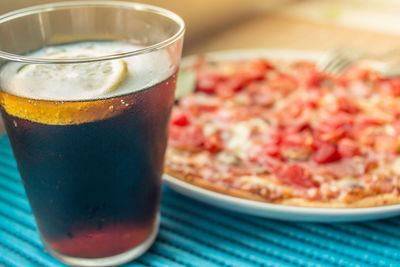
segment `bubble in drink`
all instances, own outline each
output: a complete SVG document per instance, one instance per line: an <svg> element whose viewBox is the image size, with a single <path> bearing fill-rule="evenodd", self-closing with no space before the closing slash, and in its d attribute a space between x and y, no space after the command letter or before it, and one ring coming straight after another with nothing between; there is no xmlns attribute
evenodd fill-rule
<svg viewBox="0 0 400 267"><path fill-rule="evenodd" d="M167 51L158 51L139 56L108 61L75 64L25 65L18 63L7 63L0 71L1 89L1 110L28 197L44 242L57 252L75 257L94 258L106 257L119 254L140 244L150 236L156 224L161 186L162 165L166 144L169 115L173 104L176 75L176 69L165 69L165 64L157 70L153 63L159 61L167 62L169 58ZM124 42L86 42L45 48L31 53L32 57L71 58L94 57L124 52L138 48Z"/></svg>

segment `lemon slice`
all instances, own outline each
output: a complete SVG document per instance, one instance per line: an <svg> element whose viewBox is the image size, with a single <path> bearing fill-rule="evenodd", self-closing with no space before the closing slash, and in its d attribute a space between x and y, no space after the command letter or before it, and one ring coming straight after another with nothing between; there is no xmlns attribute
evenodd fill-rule
<svg viewBox="0 0 400 267"><path fill-rule="evenodd" d="M12 85L16 93L21 96L36 99L59 100L83 100L93 98L100 98L112 92L124 81L127 71L127 67L125 61L118 59L112 60L86 63L68 64L32 64L24 66L13 78ZM91 58L101 56L97 50L81 50L67 51L51 55L50 58L59 59Z"/></svg>

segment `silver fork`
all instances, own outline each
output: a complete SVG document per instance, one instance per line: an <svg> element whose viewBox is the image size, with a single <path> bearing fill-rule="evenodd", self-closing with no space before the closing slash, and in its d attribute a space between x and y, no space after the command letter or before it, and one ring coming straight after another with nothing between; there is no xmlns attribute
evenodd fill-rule
<svg viewBox="0 0 400 267"><path fill-rule="evenodd" d="M377 54L367 53L357 49L349 47L342 47L332 51L328 53L322 58L317 63L317 68L320 70L333 75L337 75L342 73L348 68L352 65L359 61L364 60L382 61L383 62L392 61L397 58L397 64L388 64L382 71L382 77L391 77L400 76L400 67L399 63L400 55L400 49L396 48L388 51L384 53Z"/></svg>

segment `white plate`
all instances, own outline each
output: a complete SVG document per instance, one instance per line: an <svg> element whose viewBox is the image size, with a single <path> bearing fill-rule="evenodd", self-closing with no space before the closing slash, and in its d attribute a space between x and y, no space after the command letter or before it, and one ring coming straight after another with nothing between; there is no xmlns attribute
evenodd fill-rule
<svg viewBox="0 0 400 267"><path fill-rule="evenodd" d="M166 184L176 191L194 199L225 209L246 214L254 215L268 218L291 221L323 222L327 223L332 222L351 222L381 219L400 215L400 205L395 205L367 208L338 209L316 208L308 208L287 206L243 199L222 194L195 186L173 177L169 175L164 174L163 179ZM221 60L247 59L264 57L268 58L288 60L317 60L324 54L320 52L316 52L292 50L241 50L233 51L219 52L206 54L207 59L216 61ZM191 65L197 56L193 56L183 60L182 65L183 67Z"/></svg>

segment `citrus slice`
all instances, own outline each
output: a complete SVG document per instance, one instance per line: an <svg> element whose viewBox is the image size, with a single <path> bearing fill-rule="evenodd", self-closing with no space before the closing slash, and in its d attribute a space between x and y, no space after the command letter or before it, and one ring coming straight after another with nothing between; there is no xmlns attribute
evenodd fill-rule
<svg viewBox="0 0 400 267"><path fill-rule="evenodd" d="M119 59L96 62L69 64L29 64L20 69L13 79L12 84L16 93L21 96L29 98L53 100L85 100L93 98L100 98L112 92L124 81L127 71L127 67L125 61ZM91 58L101 56L98 51L92 50L75 50L54 54L49 58L62 59Z"/></svg>

